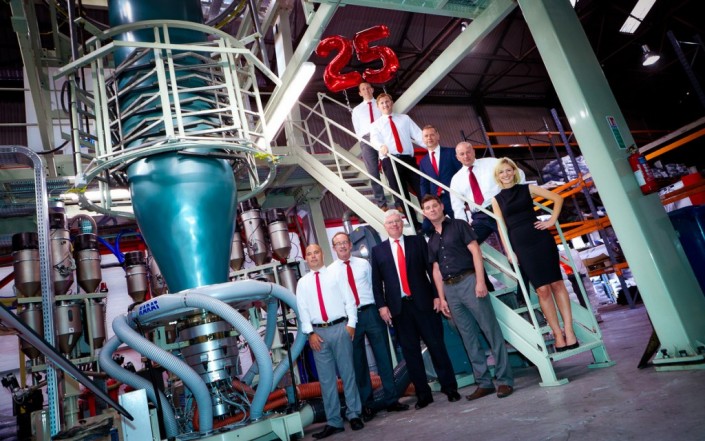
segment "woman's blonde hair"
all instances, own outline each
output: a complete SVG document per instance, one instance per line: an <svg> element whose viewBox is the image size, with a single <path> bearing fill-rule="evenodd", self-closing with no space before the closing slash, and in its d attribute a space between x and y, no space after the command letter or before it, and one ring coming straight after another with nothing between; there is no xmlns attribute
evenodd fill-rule
<svg viewBox="0 0 705 441"><path fill-rule="evenodd" d="M515 162L511 159L507 157L499 158L498 162L494 169L494 177L496 182L501 185L501 183L498 176L500 168L504 165L509 165L513 169L515 173L513 177L513 184L518 184L521 178L518 167Z"/></svg>

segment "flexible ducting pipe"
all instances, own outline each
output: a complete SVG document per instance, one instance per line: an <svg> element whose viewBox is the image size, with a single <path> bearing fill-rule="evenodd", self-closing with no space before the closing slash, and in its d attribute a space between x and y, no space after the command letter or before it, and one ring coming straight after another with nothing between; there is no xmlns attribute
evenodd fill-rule
<svg viewBox="0 0 705 441"><path fill-rule="evenodd" d="M144 389L150 401L156 404L157 402L155 391L151 382L135 374L124 369L112 360L112 355L118 348L122 342L116 335L108 340L100 352L99 359L101 368L111 377L136 389ZM162 411L164 416L163 420L167 437L171 438L179 435L179 430L175 414L166 396L162 391L157 391L160 395L160 400Z"/></svg>
<svg viewBox="0 0 705 441"><path fill-rule="evenodd" d="M276 334L277 327L268 325L271 323L277 323L278 302L276 297L272 297L267 304L267 326L264 340L268 349L271 350L275 334ZM252 364L246 373L243 377L243 383L250 385L258 372L258 367L256 364ZM275 381L272 386L275 388L279 381ZM288 370L288 359L287 361L286 367Z"/></svg>
<svg viewBox="0 0 705 441"><path fill-rule="evenodd" d="M200 426L205 433L212 429L213 411L210 391L201 377L188 365L182 360L145 339L133 329L125 316L119 316L113 322L113 329L116 335L132 349L151 360L155 361L182 380L184 384L192 393L197 404L202 411L200 417Z"/></svg>
<svg viewBox="0 0 705 441"><path fill-rule="evenodd" d="M253 353L260 372L260 382L251 404L251 416L253 420L259 419L262 415L267 398L272 389L273 374L272 365L268 350L257 332L241 314L227 304L215 298L193 292L185 294L181 293L158 297L142 305L137 311L130 314L130 319L144 323L148 323L153 316L187 307L203 309L217 315L232 325L248 342ZM232 284L233 288L239 291L237 284Z"/></svg>
<svg viewBox="0 0 705 441"><path fill-rule="evenodd" d="M178 293L173 295L181 294L188 295L196 293L230 303L240 301L248 303L255 300L268 300L273 297L282 301L298 315L298 309L295 295L283 286L277 284L252 280L231 282L200 287ZM300 329L300 324L297 323L297 335L290 349L293 360L297 358L305 346L307 339ZM285 375L289 368L289 361L286 357L274 370L272 386L268 392L272 391ZM241 378L244 383L250 384L258 371L259 365L253 364L249 371ZM271 332L270 327L276 328L277 320L267 320L267 333ZM153 311L152 318L159 318L162 311ZM142 323L146 323L143 316L139 318Z"/></svg>

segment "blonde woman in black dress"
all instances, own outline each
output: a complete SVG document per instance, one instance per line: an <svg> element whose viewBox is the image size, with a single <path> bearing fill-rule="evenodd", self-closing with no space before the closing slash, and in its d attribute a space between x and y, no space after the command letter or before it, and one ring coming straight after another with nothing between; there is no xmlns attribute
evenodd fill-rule
<svg viewBox="0 0 705 441"><path fill-rule="evenodd" d="M512 160L506 157L500 159L494 171L495 178L502 190L492 200L493 213L505 222L510 242L518 263L523 269L536 290L543 313L554 335L556 352L562 352L579 346L573 327L571 306L568 292L563 281L559 264L559 254L553 237L548 230L555 224L563 204L563 197L555 193L532 184L519 184L519 169ZM534 210L533 196L539 196L552 201L554 205L552 216L547 220L539 221ZM561 331L556 308L556 304L562 317L565 329ZM505 236L501 237L504 247L508 249ZM514 256L509 256L511 262Z"/></svg>

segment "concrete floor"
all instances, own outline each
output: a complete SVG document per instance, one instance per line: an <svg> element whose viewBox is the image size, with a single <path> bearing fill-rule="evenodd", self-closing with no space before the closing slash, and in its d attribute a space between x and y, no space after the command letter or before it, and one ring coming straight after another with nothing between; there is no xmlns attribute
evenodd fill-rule
<svg viewBox="0 0 705 441"><path fill-rule="evenodd" d="M625 306L612 305L600 310L604 321L601 325L608 352L617 365L603 369L588 369L592 359L589 352L557 362L555 368L558 378L569 378L569 384L549 388L539 387L540 376L534 367L515 370L515 393L501 400L492 395L470 403L464 399L450 404L442 393L434 393L435 402L423 410L414 410L415 397L401 399L412 406L409 411L391 414L381 411L362 431L353 432L346 423L346 431L328 438L337 441L364 439L379 441L431 440L435 441L456 440L601 440L671 440L676 441L705 440L705 370L658 372L652 367L640 370L636 368L650 338L651 328L643 304L632 310ZM321 423L307 427L305 440L313 439L311 435L322 428ZM473 385L459 390L465 396L475 390Z"/></svg>

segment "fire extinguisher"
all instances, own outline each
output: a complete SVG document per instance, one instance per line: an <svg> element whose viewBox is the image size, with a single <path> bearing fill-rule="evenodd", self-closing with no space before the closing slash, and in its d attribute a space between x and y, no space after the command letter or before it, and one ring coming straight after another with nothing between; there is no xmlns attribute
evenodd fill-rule
<svg viewBox="0 0 705 441"><path fill-rule="evenodd" d="M630 154L628 159L632 170L643 194L646 195L655 192L659 190L659 186L645 157L639 154L639 152L636 146L631 146L629 150Z"/></svg>

